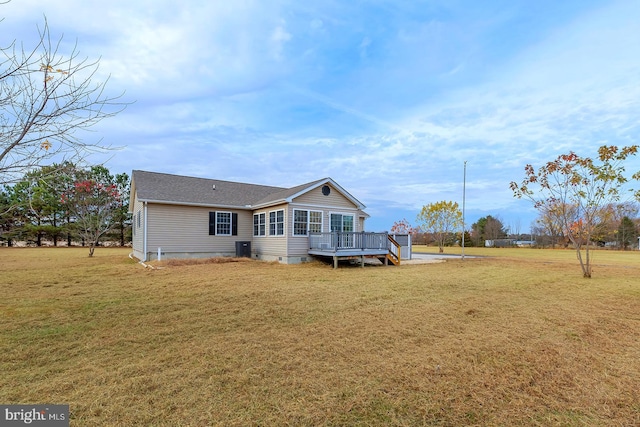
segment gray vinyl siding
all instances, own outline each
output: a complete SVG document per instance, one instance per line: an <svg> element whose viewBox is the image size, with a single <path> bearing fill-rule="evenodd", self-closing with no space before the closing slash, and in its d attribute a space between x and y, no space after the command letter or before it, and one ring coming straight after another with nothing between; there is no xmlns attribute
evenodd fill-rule
<svg viewBox="0 0 640 427"><path fill-rule="evenodd" d="M318 187L295 198L289 208L289 216L291 220L289 224L288 256L302 256L307 254L309 249L308 237L298 236L293 236L293 209L299 209L313 211L322 211L323 217L322 232L330 232L330 213L346 213L354 215L354 227L360 227L360 221L358 221L359 211L357 206L331 185L331 193L326 197L322 192L322 188ZM362 231L360 228L354 231Z"/></svg>
<svg viewBox="0 0 640 427"><path fill-rule="evenodd" d="M293 203L298 204L336 208L358 209L356 205L344 196L337 190L330 185L331 191L328 196L323 195L321 187L316 188L297 197L293 201Z"/></svg>
<svg viewBox="0 0 640 427"><path fill-rule="evenodd" d="M169 203L148 202L144 203L139 200L139 194L135 191L132 205L133 225L133 252L137 258L146 261L156 259L159 247L164 259L194 257L235 256L236 251L236 243L240 241L251 242L251 258L288 263L297 263L308 259L309 242L307 236L293 236L293 211L297 209L322 212L322 232L330 232L330 213L350 214L354 216L354 231L363 231L365 213L359 209L360 204L344 194L329 183L331 190L330 195L323 195L321 186L304 192L289 203L284 202L285 198L274 198L274 203L281 203L255 210L217 208ZM209 235L209 213L214 211L234 213L238 215L236 236ZM284 236L269 235L270 212L284 210ZM265 213L265 236L253 236L253 215L257 213Z"/></svg>
<svg viewBox="0 0 640 427"><path fill-rule="evenodd" d="M287 236L291 233L290 228L290 215L286 204L283 204L263 209L257 210L252 213L252 222L253 220L253 214L265 213L266 219L266 236L253 236L253 227L251 232L252 238L252 251L257 259L274 260L281 260L278 258L287 256L287 249L288 241ZM269 235L269 212L284 210L284 236L273 236Z"/></svg>
<svg viewBox="0 0 640 427"><path fill-rule="evenodd" d="M159 247L167 257L197 257L220 256L235 256L235 241L252 241L252 224L253 218L251 212L203 207L157 204L148 203L147 208L147 249L150 259L155 258ZM238 214L238 236L223 236L209 235L209 213L215 211L233 212Z"/></svg>
<svg viewBox="0 0 640 427"><path fill-rule="evenodd" d="M288 214L291 219L288 225L288 256L294 257L307 255L309 250L309 242L307 236L293 236L293 211L297 210L318 211L322 211L322 232L330 232L330 214L335 213L350 214L354 215L354 231L363 231L362 226L363 222L358 219L360 212L352 203L349 208L343 204L340 206L325 206L321 207L317 205L295 204L291 204L288 209Z"/></svg>
<svg viewBox="0 0 640 427"><path fill-rule="evenodd" d="M134 199L132 210L132 241L133 255L137 258L142 260L144 257L144 218L143 203L138 200L137 195Z"/></svg>
<svg viewBox="0 0 640 427"><path fill-rule="evenodd" d="M307 255L309 248L309 241L307 236L293 236L293 220L294 216L293 211L298 209L307 210L321 211L321 208L295 204L290 205L288 210L291 220L288 224L288 256L302 256ZM323 211L323 231L325 231L326 223L325 214Z"/></svg>

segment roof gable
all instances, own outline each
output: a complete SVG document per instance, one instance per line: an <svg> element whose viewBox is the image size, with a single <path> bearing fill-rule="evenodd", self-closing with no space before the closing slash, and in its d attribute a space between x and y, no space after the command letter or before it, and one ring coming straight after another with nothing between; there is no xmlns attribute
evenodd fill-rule
<svg viewBox="0 0 640 427"><path fill-rule="evenodd" d="M343 188L330 178L324 178L319 180L304 184L284 190L280 192L272 194L257 203L257 206L269 205L279 203L291 203L294 199L326 184L329 184L341 193L346 198L351 202L359 209L364 210L365 206Z"/></svg>

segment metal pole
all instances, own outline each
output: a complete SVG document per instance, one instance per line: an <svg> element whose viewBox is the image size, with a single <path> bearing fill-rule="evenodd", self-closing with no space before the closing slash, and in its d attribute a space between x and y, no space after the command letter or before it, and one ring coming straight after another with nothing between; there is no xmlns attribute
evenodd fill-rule
<svg viewBox="0 0 640 427"><path fill-rule="evenodd" d="M465 213L466 191L466 167L467 161L464 161L463 185L463 190L462 213L462 252L461 257L463 261L465 257L464 251L465 245Z"/></svg>

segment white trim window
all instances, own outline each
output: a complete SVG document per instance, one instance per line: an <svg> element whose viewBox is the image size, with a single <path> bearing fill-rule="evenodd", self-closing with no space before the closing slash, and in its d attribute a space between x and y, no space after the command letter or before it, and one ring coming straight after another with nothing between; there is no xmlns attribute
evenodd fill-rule
<svg viewBox="0 0 640 427"><path fill-rule="evenodd" d="M253 215L253 236L266 236L266 213L258 213Z"/></svg>
<svg viewBox="0 0 640 427"><path fill-rule="evenodd" d="M238 214L234 212L218 211L209 212L209 235L226 236L236 236L238 233Z"/></svg>
<svg viewBox="0 0 640 427"><path fill-rule="evenodd" d="M232 236L232 212L216 212L216 235L223 236Z"/></svg>
<svg viewBox="0 0 640 427"><path fill-rule="evenodd" d="M293 232L293 236L308 236L309 232L322 232L322 224L323 212L321 211L294 209Z"/></svg>
<svg viewBox="0 0 640 427"><path fill-rule="evenodd" d="M309 231L312 232L322 232L322 226L323 212L321 211L310 211L309 214Z"/></svg>
<svg viewBox="0 0 640 427"><path fill-rule="evenodd" d="M355 217L353 214L331 213L330 216L330 226L332 232L355 232Z"/></svg>
<svg viewBox="0 0 640 427"><path fill-rule="evenodd" d="M330 213L330 227L332 232L337 232L339 240L338 246L342 248L353 248L354 240L353 234L355 225L355 216L352 214Z"/></svg>
<svg viewBox="0 0 640 427"><path fill-rule="evenodd" d="M284 236L284 210L273 211L269 212L269 236Z"/></svg>

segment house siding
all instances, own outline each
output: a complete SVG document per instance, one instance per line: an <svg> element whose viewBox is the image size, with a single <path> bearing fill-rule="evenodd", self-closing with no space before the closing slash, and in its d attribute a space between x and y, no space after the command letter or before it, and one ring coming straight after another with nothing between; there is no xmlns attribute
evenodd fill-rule
<svg viewBox="0 0 640 427"><path fill-rule="evenodd" d="M322 192L321 187L315 189L295 198L288 207L288 215L291 219L288 223L287 255L290 260L300 260L296 262L307 260L309 248L308 236L293 236L293 211L298 209L312 211L322 211L322 232L330 232L330 213L354 214L354 231L362 231L363 222L359 220L361 212L355 204L330 185L331 191L327 197Z"/></svg>
<svg viewBox="0 0 640 427"><path fill-rule="evenodd" d="M252 224L253 218L251 212L226 209L147 203L147 255L144 259L157 259L158 247L162 257L173 258L194 258L220 256L236 256L236 241L252 241ZM223 236L209 235L209 213L214 211L234 212L238 214L238 234L234 236Z"/></svg>
<svg viewBox="0 0 640 427"><path fill-rule="evenodd" d="M328 207L339 208L357 209L357 206L331 185L329 185L331 191L329 195L325 196L322 192L322 188L320 187L314 189L295 198L292 202L296 204L301 204L313 206L320 206L324 208Z"/></svg>
<svg viewBox="0 0 640 427"><path fill-rule="evenodd" d="M144 216L143 203L139 201L137 195L135 195L132 207L132 241L133 255L140 260L144 259Z"/></svg>
<svg viewBox="0 0 640 427"><path fill-rule="evenodd" d="M252 213L252 219L254 214L265 213L266 221L266 236L252 236L252 249L253 257L261 260L287 262L286 258L287 250L287 237L289 233L288 226L291 217L288 212L286 203L279 205L257 210ZM280 210L284 211L284 236L273 236L269 235L269 230L270 226L269 219L269 213Z"/></svg>
<svg viewBox="0 0 640 427"><path fill-rule="evenodd" d="M235 256L237 242L251 242L251 258L291 264L310 260L308 236L293 236L293 213L295 209L322 212L322 232L330 232L330 217L332 213L350 214L354 216L354 231L363 231L365 214L360 208L360 204L347 193L329 180L310 183L306 190L304 185L291 190L280 198L273 196L273 205L261 204L261 209L249 210L250 204L232 204L238 209L216 208L188 203L174 194L176 198L166 199L162 191L154 193L157 176L140 175L148 181L140 179L139 184L144 185L144 192L138 193L133 180L131 207L133 225L133 253L137 258L145 261L157 259L159 252L163 259L226 256ZM237 215L237 235L231 236L209 235L209 214L216 211L229 212ZM284 211L284 236L270 235L270 212ZM253 215L265 213L265 236L253 236ZM230 196L222 191L227 184L240 185L216 180L213 184L207 180L207 188L218 186L221 205L226 205ZM326 195L322 192L323 185L328 185L331 191ZM155 200L145 202L139 199L142 193L145 200ZM185 177L179 177L183 182Z"/></svg>
<svg viewBox="0 0 640 427"><path fill-rule="evenodd" d="M323 209L316 206L294 204L288 205L289 216L292 220L288 225L288 241L287 246L288 248L287 257L302 257L307 255L309 250L309 241L308 236L294 236L293 231L293 217L294 219L293 211L299 209L306 210L323 211L323 232L326 228L326 215Z"/></svg>

